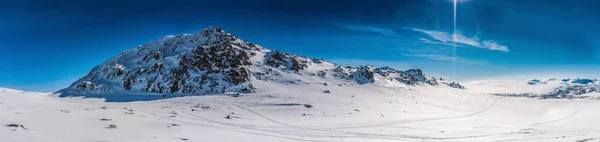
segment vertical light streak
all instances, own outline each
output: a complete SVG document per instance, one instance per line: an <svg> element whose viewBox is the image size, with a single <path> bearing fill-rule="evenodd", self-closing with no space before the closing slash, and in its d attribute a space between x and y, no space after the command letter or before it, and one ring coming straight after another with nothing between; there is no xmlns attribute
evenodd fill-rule
<svg viewBox="0 0 600 142"><path fill-rule="evenodd" d="M456 77L456 29L457 13L457 1L459 0L454 0L454 19L453 36L452 34L453 42L453 77Z"/></svg>

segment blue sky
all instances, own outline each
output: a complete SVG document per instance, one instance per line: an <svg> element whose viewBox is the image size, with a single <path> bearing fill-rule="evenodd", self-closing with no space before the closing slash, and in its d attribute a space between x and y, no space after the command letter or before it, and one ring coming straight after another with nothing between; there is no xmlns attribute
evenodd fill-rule
<svg viewBox="0 0 600 142"><path fill-rule="evenodd" d="M0 86L31 91L51 92L65 87L75 80L85 75L93 67L120 52L168 35L196 32L207 26L218 26L242 38L271 49L312 57L322 58L344 65L371 64L377 66L389 66L401 69L420 68L430 74L461 81L504 78L508 79L555 76L592 77L600 78L600 27L600 9L595 8L600 2L591 0L463 0L458 4L457 25L458 35L453 38L457 41L456 74L452 72L452 52L453 6L450 0L236 0L187 1L179 0L162 1L148 0L143 1L123 0L84 1L76 0L22 0L18 1L3 1L0 5L0 71Z"/></svg>

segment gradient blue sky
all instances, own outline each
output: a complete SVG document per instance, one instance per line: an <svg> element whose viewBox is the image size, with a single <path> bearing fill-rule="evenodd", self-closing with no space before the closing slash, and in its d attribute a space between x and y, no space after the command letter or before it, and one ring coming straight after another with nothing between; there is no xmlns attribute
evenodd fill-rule
<svg viewBox="0 0 600 142"><path fill-rule="evenodd" d="M196 32L207 26L218 26L242 38L271 49L312 57L323 58L342 65L371 64L377 66L389 66L401 69L420 68L430 74L460 81L467 81L479 79L544 77L551 76L600 77L600 11L597 7L600 2L591 0L464 0L458 4L458 19L457 28L460 34L455 38L458 42L456 75L452 75L452 1L448 0L232 0L191 1L175 0L164 1L100 0L83 1L79 0L20 0L16 1L0 1L0 71L0 86L31 91L51 92L65 87L88 72L94 66L127 49L169 35Z"/></svg>

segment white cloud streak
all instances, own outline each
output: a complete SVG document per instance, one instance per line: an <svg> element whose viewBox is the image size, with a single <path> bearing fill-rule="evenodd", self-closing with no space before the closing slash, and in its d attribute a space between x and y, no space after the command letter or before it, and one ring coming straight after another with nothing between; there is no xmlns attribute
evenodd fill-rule
<svg viewBox="0 0 600 142"><path fill-rule="evenodd" d="M418 29L411 29L414 31L420 32L425 34L429 36L433 39L440 42L444 43L451 44L453 40L455 40L457 44L467 45L470 46L479 48L483 48L491 50L499 51L508 52L510 51L507 46L498 44L498 42L493 40L487 40L479 41L481 40L475 37L467 37L459 33L457 33L453 36L451 36L451 34L445 32L428 30ZM421 40L427 42L433 43L436 41L426 40L422 40L425 38L421 38Z"/></svg>
<svg viewBox="0 0 600 142"><path fill-rule="evenodd" d="M345 29L358 31L369 32L377 33L383 35L389 36L393 36L396 37L397 35L393 30L388 28L384 28L372 26L351 25L350 25L341 25L339 26Z"/></svg>
<svg viewBox="0 0 600 142"><path fill-rule="evenodd" d="M467 64L484 65L485 63L485 61L478 60L464 59L466 58L447 56L448 55L432 54L426 54L417 53L413 54L404 54L404 56L415 57L420 57L427 58L432 60L443 61L453 61L454 58L456 58L455 62Z"/></svg>
<svg viewBox="0 0 600 142"><path fill-rule="evenodd" d="M488 40L486 40L482 42L483 46L487 47L491 50L496 50L508 52L509 51L508 47L503 45L499 45L496 41Z"/></svg>

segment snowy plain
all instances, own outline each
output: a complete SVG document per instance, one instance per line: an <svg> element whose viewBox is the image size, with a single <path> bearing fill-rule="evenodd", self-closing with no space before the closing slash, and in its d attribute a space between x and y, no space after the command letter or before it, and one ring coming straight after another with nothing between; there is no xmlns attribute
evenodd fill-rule
<svg viewBox="0 0 600 142"><path fill-rule="evenodd" d="M541 88L521 87L527 81L482 81L466 83L467 89L463 90L442 86L421 85L400 87L391 87L369 84L365 85L349 84L342 82L328 82L325 86L320 79L312 83L291 85L257 80L252 80L259 91L235 97L223 95L195 96L133 102L106 102L102 99L74 97L61 98L56 94L25 92L11 89L0 89L0 139L9 142L31 142L35 141L56 142L123 142L152 141L156 142L179 141L205 142L210 141L250 141L273 142L296 141L348 141L352 142L377 141L563 141L571 142L582 141L598 141L600 137L599 119L600 101L592 99L544 99L494 96L483 93L496 91L527 92L536 91ZM330 89L330 93L322 92ZM311 104L310 108L304 104Z"/></svg>

